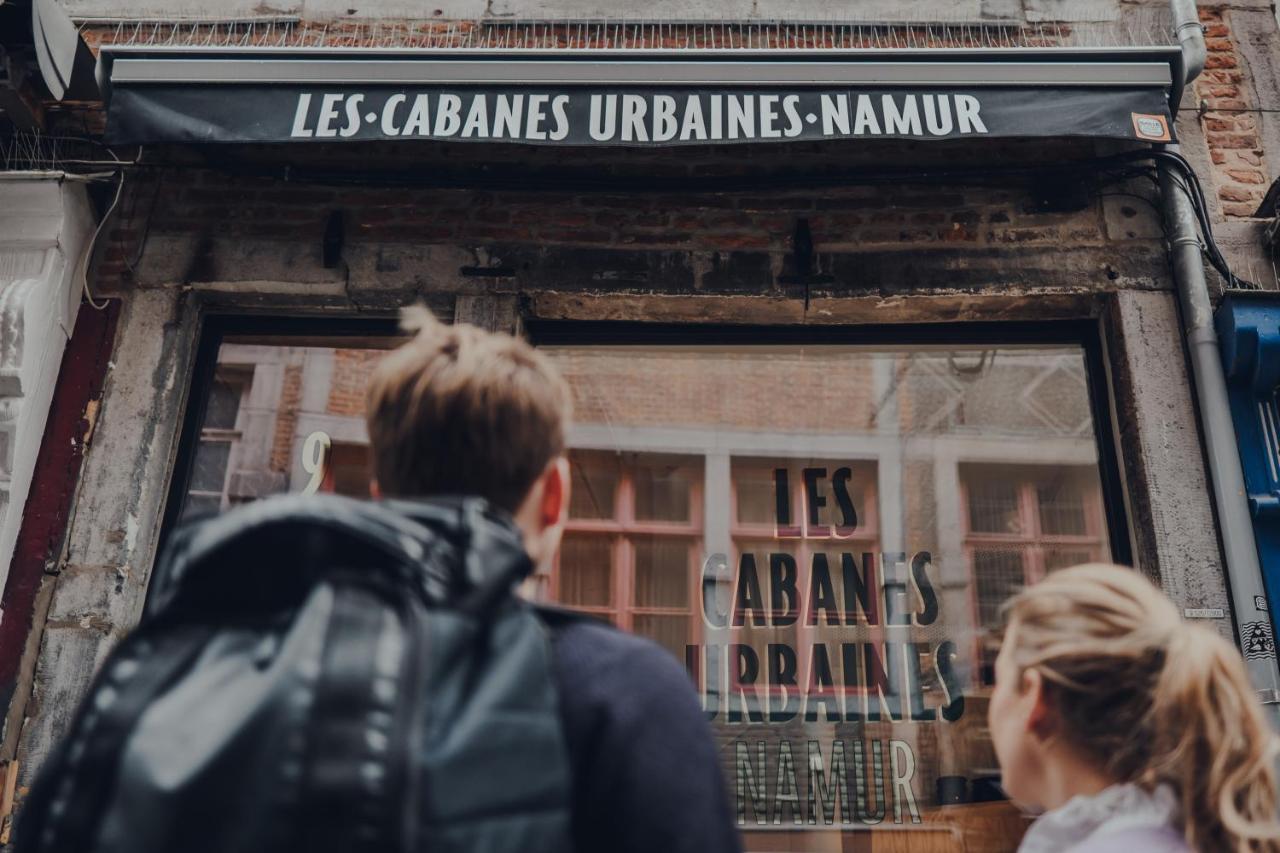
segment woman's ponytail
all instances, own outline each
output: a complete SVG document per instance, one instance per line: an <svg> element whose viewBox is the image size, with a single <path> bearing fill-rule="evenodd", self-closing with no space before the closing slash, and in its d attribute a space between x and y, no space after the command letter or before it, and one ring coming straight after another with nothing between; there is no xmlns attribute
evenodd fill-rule
<svg viewBox="0 0 1280 853"><path fill-rule="evenodd" d="M1280 745L1251 686L1240 653L1225 640L1203 627L1187 624L1167 597L1136 571L1113 566L1089 565L1060 570L1014 597L1007 605L1015 665L1040 672L1065 737L1119 782L1137 783L1149 789L1168 784L1180 799L1181 817L1188 843L1194 850L1280 853L1280 828L1276 761Z"/></svg>
<svg viewBox="0 0 1280 853"><path fill-rule="evenodd" d="M1178 621L1168 632L1163 665L1151 698L1151 731L1153 739L1149 772L1156 782L1168 782L1179 792L1186 836L1193 849L1233 851L1280 850L1280 825L1276 824L1277 794L1275 762L1280 746L1259 705L1238 652L1216 633Z"/></svg>

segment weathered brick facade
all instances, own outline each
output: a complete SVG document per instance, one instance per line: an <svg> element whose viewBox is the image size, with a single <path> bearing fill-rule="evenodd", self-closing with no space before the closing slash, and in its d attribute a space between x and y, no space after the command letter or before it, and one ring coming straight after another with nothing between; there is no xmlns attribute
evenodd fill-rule
<svg viewBox="0 0 1280 853"><path fill-rule="evenodd" d="M326 408L330 414L363 417L366 409L365 402L368 375L381 356L381 352L373 350L339 349L334 352L334 366Z"/></svg>
<svg viewBox="0 0 1280 853"><path fill-rule="evenodd" d="M105 293L167 281L207 282L244 272L219 267L221 242L284 242L314 246L313 263L330 213L342 211L347 246L379 253L368 274L385 280L402 279L394 246L453 246L487 260L458 266L500 266L493 283L501 290L531 286L579 290L594 285L551 258L568 250L606 249L613 258L652 256L678 262L629 282L624 275L610 290L693 288L710 292L777 292L788 266L798 219L807 221L820 268L839 280L825 289L892 287L872 277L881 272L900 275L899 254L974 259L945 280L912 279L910 286L962 288L1020 272L1016 266L997 262L1011 253L1037 258L1048 248L1079 257L1082 268L1036 262L1036 284L1105 289L1119 279L1151 288L1163 274L1158 231L1150 223L1151 211L1138 200L1109 206L1097 193L1030 180L1001 182L992 187L938 186L923 182L888 187L833 185L791 190L770 187L769 191L596 192L436 189L395 187L332 188L268 178L237 178L184 163L142 174L126 190L127 199L96 265L97 287ZM648 170L666 178L733 177L733 162L760 169L830 167L841 148L828 144L791 145L785 151L713 149L676 156L621 152L612 161L609 155L510 150L504 167L551 175L596 164L632 176ZM435 151L404 161L410 182L416 169L484 167L484 153ZM157 249L169 235L182 236L181 255ZM1085 156L1088 150L1063 145L1063 156ZM968 153L969 163L983 162L986 151ZM1026 158L1028 153L1009 149L999 152Z"/></svg>
<svg viewBox="0 0 1280 853"><path fill-rule="evenodd" d="M1204 71L1194 85L1195 94L1203 110L1201 122L1213 165L1212 181L1224 216L1236 218L1252 218L1271 181L1264 164L1259 124L1259 105L1255 103L1238 54L1231 26L1231 14L1229 9L1205 7L1199 11L1205 29L1207 56Z"/></svg>
<svg viewBox="0 0 1280 853"><path fill-rule="evenodd" d="M137 620L158 544L203 323L220 314L360 322L393 317L398 306L422 300L444 318L513 331L569 322L784 327L801 341L815 326L893 337L942 352L949 340L1036 343L1035 331L1068 324L1098 338L1096 411L1115 419L1101 443L1111 448L1135 563L1186 608L1230 610L1156 192L1151 180L1055 167L1114 153L1114 144L1077 139L1046 142L987 140L946 143L836 141L666 149L564 149L432 141L206 148L149 145L126 174L120 205L98 241L87 278L96 296L120 299L120 330L77 510L25 658L29 689L9 718L27 721L5 739L27 776L40 764L107 651ZM747 394L731 360L715 361L697 374L673 377L660 360L622 356L579 363L566 355L580 424L607 429L618 418L633 426L762 431L782 421L826 440L852 424L870 430L878 398L865 366L852 361L819 376L779 365L756 368ZM1267 87L1252 79L1246 49L1280 44L1280 27L1255 1L1241 0L1201 9L1210 57L1176 121L1185 152L1198 163L1229 262L1243 271L1266 268L1253 216L1280 159L1280 133L1268 125ZM309 381L296 360L280 367L278 412L264 452L270 471L298 487L298 445L311 430L349 430L334 442L357 451L367 375L378 354L355 345L335 348L320 396L304 405ZM1017 24L1049 46L1092 18L1119 25L1161 3L975 2L964 9ZM942 524L933 514L960 488L919 459L899 459L902 493L887 496L908 520L897 533L914 547L938 550ZM974 394L960 420L966 428L1024 427L1031 376L1013 373L1008 394ZM930 390L906 388L892 417L908 433L936 413ZM914 747L929 766L956 760L954 743L927 728ZM964 762L987 754L980 708L962 721ZM102 112L72 103L53 111L65 124L100 133ZM387 38L457 31L449 23L385 20ZM345 23L338 10L328 44L344 46L366 26ZM125 31L87 24L89 44L116 39ZM1088 436L1077 422L1045 429L1057 438ZM1083 368L1059 380L1080 393ZM680 29L671 45L698 46Z"/></svg>
<svg viewBox="0 0 1280 853"><path fill-rule="evenodd" d="M284 368L284 380L280 400L280 408L273 437L270 466L272 471L284 473L289 472L294 452L294 434L302 387L302 367L295 365L289 365Z"/></svg>

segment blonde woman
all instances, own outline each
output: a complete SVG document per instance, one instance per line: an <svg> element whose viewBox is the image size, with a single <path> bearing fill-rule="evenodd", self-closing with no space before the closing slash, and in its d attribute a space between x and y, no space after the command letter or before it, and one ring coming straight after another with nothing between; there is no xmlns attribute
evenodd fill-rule
<svg viewBox="0 0 1280 853"><path fill-rule="evenodd" d="M1104 565L1085 565L1059 571L1017 595L1006 605L1007 631L997 660L989 723L1006 790L1015 801L1042 814L1027 832L1018 853L1180 853L1184 851L1280 851L1275 760L1279 744L1263 715L1237 650L1210 630L1185 623L1172 603L1155 586L1133 570Z"/></svg>

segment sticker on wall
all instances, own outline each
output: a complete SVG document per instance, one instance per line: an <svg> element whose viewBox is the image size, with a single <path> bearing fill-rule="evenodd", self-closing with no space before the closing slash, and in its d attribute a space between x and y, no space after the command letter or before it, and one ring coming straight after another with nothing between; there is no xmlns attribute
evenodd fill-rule
<svg viewBox="0 0 1280 853"><path fill-rule="evenodd" d="M1137 138L1148 141L1165 142L1171 141L1168 121L1166 117L1158 114L1149 114L1131 113L1135 134Z"/></svg>
<svg viewBox="0 0 1280 853"><path fill-rule="evenodd" d="M1265 620L1241 624L1241 631L1242 644L1244 656L1249 660L1270 659L1276 658L1274 641L1270 624Z"/></svg>

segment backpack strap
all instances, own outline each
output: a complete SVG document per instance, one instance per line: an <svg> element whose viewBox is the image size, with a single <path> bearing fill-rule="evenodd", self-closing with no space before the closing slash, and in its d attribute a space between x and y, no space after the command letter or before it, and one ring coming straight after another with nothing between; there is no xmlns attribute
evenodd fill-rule
<svg viewBox="0 0 1280 853"><path fill-rule="evenodd" d="M401 812L410 778L409 767L413 757L407 733L417 698L408 683L421 666L416 619L401 619L395 607L380 594L356 584L337 584L308 729L308 746L302 776L304 809L301 818L302 849L315 853L376 853L409 849L404 833L411 824Z"/></svg>
<svg viewBox="0 0 1280 853"><path fill-rule="evenodd" d="M19 821L16 848L21 853L81 853L91 849L99 822L113 792L123 751L130 735L144 711L180 677L204 647L210 632L205 626L190 626L165 634L163 642L153 642L142 632L127 639L93 686L55 760L58 772L42 772L42 785L33 791L21 814L30 820Z"/></svg>

